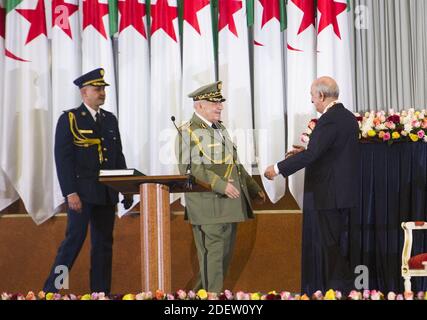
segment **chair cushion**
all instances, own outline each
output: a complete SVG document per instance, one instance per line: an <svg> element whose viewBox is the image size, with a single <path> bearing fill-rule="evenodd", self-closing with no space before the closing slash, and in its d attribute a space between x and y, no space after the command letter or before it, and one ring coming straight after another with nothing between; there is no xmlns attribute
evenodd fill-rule
<svg viewBox="0 0 427 320"><path fill-rule="evenodd" d="M427 262L427 253L423 253L410 258L408 262L409 268L410 269L424 269L424 265L421 263L426 262Z"/></svg>

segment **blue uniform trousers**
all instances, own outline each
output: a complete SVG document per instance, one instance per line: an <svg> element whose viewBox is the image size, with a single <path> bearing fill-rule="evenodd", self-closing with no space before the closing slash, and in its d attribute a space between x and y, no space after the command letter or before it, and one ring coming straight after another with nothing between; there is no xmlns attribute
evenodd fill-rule
<svg viewBox="0 0 427 320"><path fill-rule="evenodd" d="M55 280L58 275L55 271L56 266L66 266L70 271L77 257L86 238L88 226L90 224L91 244L90 288L92 292L101 292L110 293L112 272L112 256L113 232L115 217L115 205L99 205L82 202L82 212L79 213L69 209L67 213L68 218L67 220L66 237L60 246L49 276L44 286L44 292L58 292L58 288L55 287ZM73 286L71 276L69 279L69 286L71 290ZM73 276L78 278L78 275Z"/></svg>

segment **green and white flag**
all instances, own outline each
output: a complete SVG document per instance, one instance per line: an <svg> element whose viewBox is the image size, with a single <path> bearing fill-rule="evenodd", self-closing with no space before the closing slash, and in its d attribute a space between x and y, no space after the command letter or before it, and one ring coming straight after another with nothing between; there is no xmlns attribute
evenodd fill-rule
<svg viewBox="0 0 427 320"><path fill-rule="evenodd" d="M301 138L301 134L306 131L309 120L317 116L315 109L311 102L310 91L311 84L316 77L316 53L315 4L315 0L289 0L287 6L288 25L287 32L287 105L288 119L287 123L288 141L288 149L292 149L292 145L302 145ZM302 210L303 199L304 179L305 170L304 169L297 172L289 177L289 189L291 193Z"/></svg>
<svg viewBox="0 0 427 320"><path fill-rule="evenodd" d="M44 0L6 0L6 21L5 54L3 90L3 114L0 120L2 123L0 136L1 153L0 151L1 168L21 198L27 211L38 225L48 219L53 213L54 208L52 174L53 170L52 135L52 120L49 57L45 8Z"/></svg>
<svg viewBox="0 0 427 320"><path fill-rule="evenodd" d="M118 7L118 80L119 102L119 121L123 150L126 157L127 166L131 168L136 168L146 174L150 168L150 143L149 139L150 127L149 117L150 111L150 80L147 21L147 6L145 1L133 0L118 0ZM118 215L121 216L127 212L119 202L118 209ZM139 195L134 197L134 205L139 201Z"/></svg>
<svg viewBox="0 0 427 320"><path fill-rule="evenodd" d="M182 77L183 81L182 88L182 113L181 117L182 121L188 121L194 111L192 104L192 100L187 97L189 93L202 86L215 81L215 67L212 28L211 8L209 0L183 0L183 64Z"/></svg>
<svg viewBox="0 0 427 320"><path fill-rule="evenodd" d="M252 163L255 162L252 117L250 74L247 19L246 12L246 1L236 0L232 1L228 0L218 0L218 10L219 14L218 21L218 53L219 79L223 81L223 94L227 100L224 104L225 108L222 114L225 125L229 131L234 143L238 146L239 159L251 175L252 169Z"/></svg>
<svg viewBox="0 0 427 320"><path fill-rule="evenodd" d="M52 115L53 123L55 124L63 111L79 106L81 102L81 97L78 88L73 84L73 80L80 76L82 71L81 60L81 42L78 9L78 0L52 0L51 5L51 27L52 25L51 36L52 78ZM59 185L55 167L53 174L55 205L56 209L64 200ZM55 125L53 128L53 135L55 130Z"/></svg>
<svg viewBox="0 0 427 320"><path fill-rule="evenodd" d="M150 165L149 174L162 175L177 173L178 169L176 163L174 151L174 139L176 134L176 130L170 120L172 115L176 116L179 122L179 115L181 108L180 104L181 100L181 67L180 46L178 26L178 9L176 0L152 0L150 8L151 18L151 42L150 63L151 67L150 82L151 85L149 122L150 126Z"/></svg>
<svg viewBox="0 0 427 320"><path fill-rule="evenodd" d="M116 86L114 62L113 53L113 46L110 34L110 15L109 2L106 0L80 0L80 13L82 28L82 73L84 73L100 67L104 68L105 72L105 81L111 85L106 88L106 97L105 102L102 108L117 115L117 109Z"/></svg>
<svg viewBox="0 0 427 320"><path fill-rule="evenodd" d="M7 177L0 167L0 211L6 208L18 199L19 197L11 184L8 180ZM3 77L4 71L4 65L5 57L4 53L5 23L5 19L6 11L4 3L6 1L2 0L0 2L0 51L2 54L0 57L0 77ZM4 117L3 112L5 106L3 103L3 85L0 85L0 119ZM2 121L0 120L0 133L1 131ZM2 150L1 145L0 146L0 150Z"/></svg>
<svg viewBox="0 0 427 320"><path fill-rule="evenodd" d="M275 203L284 196L286 188L286 181L281 175L272 181L265 178L262 174L268 165L274 164L283 159L285 147L284 91L283 74L284 67L282 59L281 20L285 18L280 13L280 5L279 0L255 0L254 7L254 94L255 132L257 151L257 158L258 168L262 178L262 182L267 193L271 201Z"/></svg>
<svg viewBox="0 0 427 320"><path fill-rule="evenodd" d="M118 76L119 90L119 120L123 149L126 159L128 167L133 168L137 168L143 172L147 172L149 168L150 143L149 142L149 120L148 116L150 112L149 98L150 92L149 53L148 49L146 5L145 1L131 0L118 0L119 24Z"/></svg>
<svg viewBox="0 0 427 320"><path fill-rule="evenodd" d="M336 80L340 90L339 101L342 102L347 109L353 110L353 92L351 68L351 48L349 24L349 19L351 19L348 0L317 0L317 13L318 17L317 38L317 76L331 76Z"/></svg>

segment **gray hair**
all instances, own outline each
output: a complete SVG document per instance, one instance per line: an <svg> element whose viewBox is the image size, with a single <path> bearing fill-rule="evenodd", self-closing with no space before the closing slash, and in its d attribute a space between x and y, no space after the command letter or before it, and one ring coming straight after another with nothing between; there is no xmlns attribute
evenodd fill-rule
<svg viewBox="0 0 427 320"><path fill-rule="evenodd" d="M318 94L322 94L326 98L338 98L339 96L339 88L335 80L329 77L322 77L317 80L314 84L314 88Z"/></svg>

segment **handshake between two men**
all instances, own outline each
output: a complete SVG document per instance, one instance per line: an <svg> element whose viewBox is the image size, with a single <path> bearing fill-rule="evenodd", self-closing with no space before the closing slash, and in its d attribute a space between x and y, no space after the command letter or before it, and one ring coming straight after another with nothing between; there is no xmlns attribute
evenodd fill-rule
<svg viewBox="0 0 427 320"><path fill-rule="evenodd" d="M271 165L267 167L264 173L264 175L267 179L271 180L275 180L273 179L280 174L280 172L277 164L273 165ZM305 151L305 146L293 145L293 149L285 153L285 160L303 151Z"/></svg>

